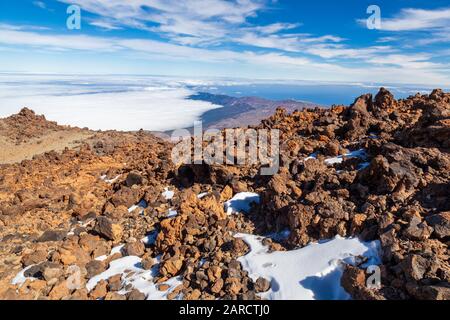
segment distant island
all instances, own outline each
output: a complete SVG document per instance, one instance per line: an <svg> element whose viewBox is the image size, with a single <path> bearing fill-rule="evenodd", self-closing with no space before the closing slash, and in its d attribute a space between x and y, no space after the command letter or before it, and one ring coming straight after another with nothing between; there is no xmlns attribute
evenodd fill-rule
<svg viewBox="0 0 450 320"><path fill-rule="evenodd" d="M311 102L291 100L273 100L256 97L234 97L226 95L206 93L207 92L200 92L190 96L187 99L210 102L214 104L223 106L223 108L219 108L207 111L201 117L204 128L215 128L220 129L234 127L242 127L256 125L262 120L271 116L278 107L282 107L289 112L310 108L321 107L325 107Z"/></svg>

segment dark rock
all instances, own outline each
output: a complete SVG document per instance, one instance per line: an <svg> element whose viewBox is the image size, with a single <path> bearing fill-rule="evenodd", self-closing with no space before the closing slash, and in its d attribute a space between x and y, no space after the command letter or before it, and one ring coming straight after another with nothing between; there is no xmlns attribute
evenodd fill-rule
<svg viewBox="0 0 450 320"><path fill-rule="evenodd" d="M127 299L130 300L144 300L146 299L146 295L138 290L137 289L133 289L132 291L127 294Z"/></svg>
<svg viewBox="0 0 450 320"><path fill-rule="evenodd" d="M60 241L64 239L67 233L66 231L60 230L47 230L35 241L40 242L45 242L56 241Z"/></svg>
<svg viewBox="0 0 450 320"><path fill-rule="evenodd" d="M105 271L106 269L105 263L103 261L93 260L86 264L87 276L89 278L91 278Z"/></svg>
<svg viewBox="0 0 450 320"><path fill-rule="evenodd" d="M450 235L450 212L443 212L438 214L432 215L426 218L426 220L430 226L434 229L434 232L438 238L442 238L449 237Z"/></svg>
<svg viewBox="0 0 450 320"><path fill-rule="evenodd" d="M126 181L126 185L129 187L131 187L135 185L140 185L144 184L144 179L139 173L135 172L130 172L127 176Z"/></svg>

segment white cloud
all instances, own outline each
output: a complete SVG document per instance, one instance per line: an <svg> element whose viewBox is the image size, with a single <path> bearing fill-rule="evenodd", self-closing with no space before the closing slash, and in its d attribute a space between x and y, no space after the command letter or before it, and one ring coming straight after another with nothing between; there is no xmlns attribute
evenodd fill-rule
<svg viewBox="0 0 450 320"><path fill-rule="evenodd" d="M42 9L46 9L47 7L45 3L41 1L33 1L33 5L34 5Z"/></svg>
<svg viewBox="0 0 450 320"><path fill-rule="evenodd" d="M412 31L442 28L450 28L450 8L445 8L430 10L408 8L402 10L398 15L393 18L382 18L381 30L392 31Z"/></svg>
<svg viewBox="0 0 450 320"><path fill-rule="evenodd" d="M216 63L226 69L236 67L236 63L257 69L271 70L271 74L278 76L282 79L294 78L307 80L352 81L391 82L450 85L448 73L444 72L448 66L439 66L428 61L431 56L423 55L398 55L392 53L393 49L387 46L353 49L343 47L339 48L340 44L327 44L334 49L325 47L313 53L323 57L351 57L355 59L362 59L364 66L337 63L317 62L300 53L287 54L282 52L273 52L237 51L214 48L197 48L159 41L146 39L126 39L114 37L39 33L10 27L4 28L0 27L0 45L24 48L33 48L33 52L40 50L78 50L90 52L111 52L127 54L135 54L140 60L146 58L156 61L168 61L175 60L188 64L192 62L211 63Z"/></svg>
<svg viewBox="0 0 450 320"><path fill-rule="evenodd" d="M107 19L110 25L118 26L119 25L157 32L164 34L173 40L183 43L196 44L214 42L225 37L233 28L245 23L248 17L254 16L265 6L266 0L187 0L183 1L175 0L135 0L131 1L113 0L58 0L67 3L76 3L85 10Z"/></svg>
<svg viewBox="0 0 450 320"><path fill-rule="evenodd" d="M430 55L422 54L412 54L408 55L402 54L391 54L389 55L382 55L375 57L369 59L368 62L375 64L384 65L394 65L402 67L406 69L419 69L428 70L437 69L443 67L441 64L435 63L428 61L431 57Z"/></svg>
<svg viewBox="0 0 450 320"><path fill-rule="evenodd" d="M104 20L94 20L89 23L90 25L98 27L103 29L110 30L119 30L123 28L121 27L120 27L111 22Z"/></svg>
<svg viewBox="0 0 450 320"><path fill-rule="evenodd" d="M274 23L268 25L251 27L243 29L246 31L250 31L259 33L264 34L273 34L282 31L290 30L298 27L302 25L299 23L294 24L290 23Z"/></svg>

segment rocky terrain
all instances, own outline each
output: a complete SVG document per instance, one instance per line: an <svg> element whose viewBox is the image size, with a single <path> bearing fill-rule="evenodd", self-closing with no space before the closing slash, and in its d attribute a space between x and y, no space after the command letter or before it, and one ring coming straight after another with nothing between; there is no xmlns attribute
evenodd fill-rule
<svg viewBox="0 0 450 320"><path fill-rule="evenodd" d="M419 95L398 101L383 87L376 96L366 95L357 98L351 106L334 106L330 109L315 108L289 113L281 109L253 128L280 129L282 146L279 174L272 176L260 176L258 166L192 165L175 166L170 159L172 145L145 132L94 132L87 130L77 143L58 151L49 151L18 162L0 164L0 299L86 299L127 300L150 299L260 299L262 293L275 290L273 281L264 277L252 278L241 262L250 249L249 244L236 234L266 235L284 233L283 237L264 237L263 244L271 252L286 252L306 247L311 243L336 237L357 237L364 241L378 241L380 245L381 287L368 289L366 282L369 275L363 262L343 265L342 286L353 299L415 299L450 300L449 235L450 229L450 94L437 90L428 95ZM0 132L5 140L20 145L31 139L40 139L50 132L63 132L82 129L60 127L24 108L19 114L0 121ZM229 201L244 192L261 197L244 212L229 214Z"/></svg>

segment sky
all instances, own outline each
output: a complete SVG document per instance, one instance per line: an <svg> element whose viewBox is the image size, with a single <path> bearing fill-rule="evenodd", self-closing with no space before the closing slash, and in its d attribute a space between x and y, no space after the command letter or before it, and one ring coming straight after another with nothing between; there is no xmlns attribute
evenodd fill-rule
<svg viewBox="0 0 450 320"><path fill-rule="evenodd" d="M188 77L229 77L233 78L351 82L416 84L445 87L450 87L450 0L340 0L127 0L47 0L1 0L0 5L0 72L95 74L140 74ZM73 22L73 11L67 14L68 7L74 4L80 7L80 29L69 29L66 21ZM370 10L374 4L380 9L380 20L373 20L374 12ZM373 29L372 21L379 22Z"/></svg>

